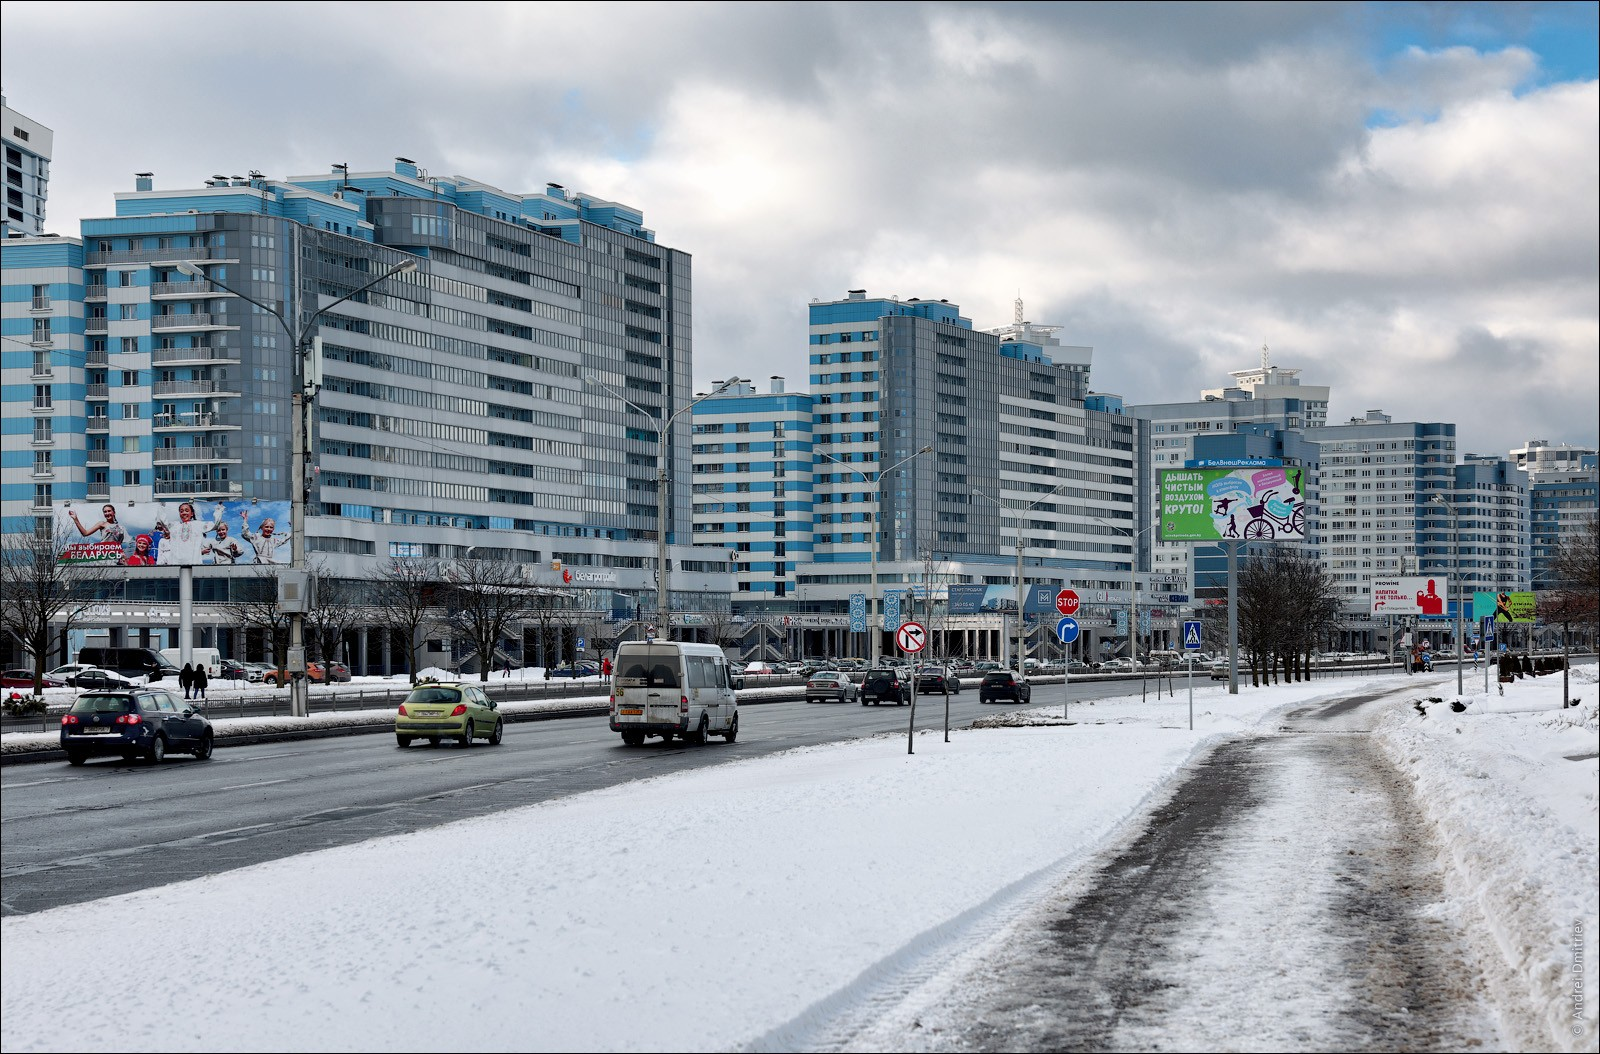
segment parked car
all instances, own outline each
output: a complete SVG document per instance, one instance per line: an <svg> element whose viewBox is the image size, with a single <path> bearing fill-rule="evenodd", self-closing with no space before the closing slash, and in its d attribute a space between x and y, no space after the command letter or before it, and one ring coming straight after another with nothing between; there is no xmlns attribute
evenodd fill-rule
<svg viewBox="0 0 1600 1054"><path fill-rule="evenodd" d="M742 672L745 677L766 677L779 675L780 671L773 663L757 660L747 664Z"/></svg>
<svg viewBox="0 0 1600 1054"><path fill-rule="evenodd" d="M67 677L67 683L71 686L79 689L116 690L138 687L137 683L115 672L94 668L87 668Z"/></svg>
<svg viewBox="0 0 1600 1054"><path fill-rule="evenodd" d="M83 670L98 668L86 663L71 663L56 668L47 672L46 677L65 682L68 677Z"/></svg>
<svg viewBox="0 0 1600 1054"><path fill-rule="evenodd" d="M980 661L973 664L973 672L979 674L984 674L1002 669L1000 663L993 661Z"/></svg>
<svg viewBox="0 0 1600 1054"><path fill-rule="evenodd" d="M806 684L806 702L838 702L845 703L859 700L861 695L860 690L847 674L839 671L822 671L811 675Z"/></svg>
<svg viewBox="0 0 1600 1054"><path fill-rule="evenodd" d="M230 659L223 659L219 661L220 676L225 679L234 680L248 680L244 663Z"/></svg>
<svg viewBox="0 0 1600 1054"><path fill-rule="evenodd" d="M1077 660L1073 660L1067 664L1067 672L1071 674L1085 674L1093 672L1096 667L1088 663Z"/></svg>
<svg viewBox="0 0 1600 1054"><path fill-rule="evenodd" d="M479 687L462 682L437 682L416 686L398 708L395 724L397 747L406 748L417 738L426 738L434 747L445 737L453 738L463 747L469 747L476 738L486 738L491 745L500 745L503 737L503 722L495 704Z"/></svg>
<svg viewBox="0 0 1600 1054"><path fill-rule="evenodd" d="M1106 673L1120 673L1137 672L1138 666L1133 661L1125 658L1117 658L1102 663L1099 672Z"/></svg>
<svg viewBox="0 0 1600 1054"><path fill-rule="evenodd" d="M20 668L7 670L0 674L0 687L9 688L34 688L34 671ZM65 686L65 681L46 674L43 679L43 687L48 688Z"/></svg>
<svg viewBox="0 0 1600 1054"><path fill-rule="evenodd" d="M1024 677L1018 676L1014 671L1000 670L985 674L979 688L979 703L1002 702L1010 702L1024 704L1031 702L1031 686Z"/></svg>
<svg viewBox="0 0 1600 1054"><path fill-rule="evenodd" d="M866 672L858 698L862 705L879 705L885 702L892 702L896 705L903 705L911 699L911 688L909 670L893 667L877 667Z"/></svg>
<svg viewBox="0 0 1600 1054"><path fill-rule="evenodd" d="M140 686L129 689L101 690L81 694L61 721L60 742L71 765L83 765L90 757L117 755L131 761L141 756L152 763L160 763L170 751L190 752L201 761L211 758L215 735L210 721L203 713L161 688Z"/></svg>
<svg viewBox="0 0 1600 1054"><path fill-rule="evenodd" d="M327 663L316 662L308 664L307 675L313 683L334 683L349 682L351 678L350 671L345 664L337 662Z"/></svg>
<svg viewBox="0 0 1600 1054"><path fill-rule="evenodd" d="M548 676L553 678L557 677L566 678L586 678L600 675L600 665L594 661L583 660L577 662L569 663L548 669Z"/></svg>
<svg viewBox="0 0 1600 1054"><path fill-rule="evenodd" d="M244 677L248 682L260 683L266 680L269 673L273 672L274 667L268 663L248 662L242 664L244 671Z"/></svg>
<svg viewBox="0 0 1600 1054"><path fill-rule="evenodd" d="M958 694L961 689L961 683L958 677L947 668L939 666L926 666L918 669L916 673L917 690L921 694Z"/></svg>

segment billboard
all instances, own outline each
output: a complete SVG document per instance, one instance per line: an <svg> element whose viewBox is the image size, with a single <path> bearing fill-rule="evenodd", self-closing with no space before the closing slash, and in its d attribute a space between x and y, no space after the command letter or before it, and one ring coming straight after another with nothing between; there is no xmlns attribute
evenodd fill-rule
<svg viewBox="0 0 1600 1054"><path fill-rule="evenodd" d="M1480 591L1474 593L1473 614L1478 619L1492 616L1494 623L1531 623L1535 621L1536 602L1534 592L1492 592Z"/></svg>
<svg viewBox="0 0 1600 1054"><path fill-rule="evenodd" d="M289 564L290 558L291 517L289 501L234 501L194 501L153 502L118 505L108 502L59 505L54 512L57 535L68 538L57 562L152 566L262 564Z"/></svg>
<svg viewBox="0 0 1600 1054"><path fill-rule="evenodd" d="M1442 576L1414 576L1406 577L1373 579L1371 585L1371 615L1385 615L1445 616L1449 605L1449 580Z"/></svg>
<svg viewBox="0 0 1600 1054"><path fill-rule="evenodd" d="M1190 468L1162 470L1160 484L1160 538L1164 541L1215 542L1225 540L1304 540L1308 529L1305 509L1306 474L1302 468L1281 466L1261 468Z"/></svg>

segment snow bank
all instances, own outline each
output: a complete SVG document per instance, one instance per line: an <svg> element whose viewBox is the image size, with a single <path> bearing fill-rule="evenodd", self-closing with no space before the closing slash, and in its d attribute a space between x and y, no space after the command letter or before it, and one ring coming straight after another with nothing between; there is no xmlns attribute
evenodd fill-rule
<svg viewBox="0 0 1600 1054"><path fill-rule="evenodd" d="M1498 953L1536 1015L1534 1046L1567 1051L1596 1050L1596 941L1600 934L1600 818L1597 814L1597 748L1600 744L1595 666L1572 670L1572 694L1582 701L1578 707L1562 709L1560 674L1521 679L1505 686L1505 695L1435 693L1438 702L1423 702L1425 717L1414 710L1390 713L1377 729L1378 741L1391 761L1415 780L1417 800L1439 834L1448 890L1484 920ZM1451 703L1466 703L1465 712L1453 711Z"/></svg>
<svg viewBox="0 0 1600 1054"><path fill-rule="evenodd" d="M1199 749L1291 704L1362 688L1355 680L1286 686L1230 697L1215 687L1196 692L1196 730L1188 731L1185 698L1105 700L1073 707L1074 726L983 730L920 734L912 757L901 734L858 740L644 780L405 835L322 851L82 905L0 919L0 1045L5 1049L143 1050L426 1049L666 1050L739 1048L756 1041L791 1050L831 1011L911 962L967 947L973 926L1052 886L1112 836ZM89 1003L61 1012L61 977L196 977L205 988L205 1028L182 1028L161 1000ZM150 919L184 918L182 939L150 940Z"/></svg>

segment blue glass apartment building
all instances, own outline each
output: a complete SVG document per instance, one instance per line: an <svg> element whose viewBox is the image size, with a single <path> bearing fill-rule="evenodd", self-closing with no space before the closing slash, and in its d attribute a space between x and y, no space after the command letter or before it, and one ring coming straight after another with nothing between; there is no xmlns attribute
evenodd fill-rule
<svg viewBox="0 0 1600 1054"><path fill-rule="evenodd" d="M690 547L690 489L673 485L667 524L657 524L655 483L659 424L689 402L692 386L691 259L658 243L637 210L553 185L533 194L512 194L462 176L437 177L400 158L392 170L277 179L215 176L201 188L159 191L148 173L116 200L115 216L82 221L80 239L16 238L4 244L4 462L0 506L6 530L30 527L63 500L288 499L292 391L298 382L292 340L277 320L209 279L282 311L292 327L320 336L322 372L313 425L307 550L337 573L363 578L388 557L494 556L524 564L530 580L579 589L583 608L624 611L653 588L654 540L663 529L674 548L674 611L727 607L727 561ZM686 426L670 437L668 479L689 479L690 435ZM325 313L321 310L406 259L420 265ZM197 600L224 598L227 578L197 585ZM627 402L584 380L590 376L627 395ZM199 267L206 279L191 278L179 265ZM579 581L562 582L556 561Z"/></svg>

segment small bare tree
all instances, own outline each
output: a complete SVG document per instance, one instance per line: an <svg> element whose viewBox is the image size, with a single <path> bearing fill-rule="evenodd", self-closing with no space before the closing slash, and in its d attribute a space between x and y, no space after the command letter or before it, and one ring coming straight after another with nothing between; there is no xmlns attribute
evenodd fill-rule
<svg viewBox="0 0 1600 1054"><path fill-rule="evenodd" d="M564 659L562 641L567 637L567 631L579 624L584 615L578 605L578 595L575 591L532 586L528 588L524 621L533 623L536 628L537 651L547 669Z"/></svg>
<svg viewBox="0 0 1600 1054"><path fill-rule="evenodd" d="M7 535L0 543L0 628L13 637L32 658L35 697L42 697L44 672L50 656L52 637L56 631L65 631L86 620L89 609L103 598L113 573L113 564L61 562L60 558L71 538L65 534L38 530Z"/></svg>
<svg viewBox="0 0 1600 1054"><path fill-rule="evenodd" d="M1570 701L1570 662L1567 655L1574 625L1583 627L1591 637L1600 618L1600 517L1591 516L1577 532L1564 539L1551 564L1551 569L1557 588L1540 601L1540 617L1547 622L1561 625L1563 646L1563 707Z"/></svg>
<svg viewBox="0 0 1600 1054"><path fill-rule="evenodd" d="M1250 649L1252 684L1257 687L1281 676L1284 681L1309 678L1311 656L1318 641L1339 618L1339 599L1332 581L1318 562L1297 549L1275 546L1244 559L1238 570L1239 633L1241 646Z"/></svg>
<svg viewBox="0 0 1600 1054"><path fill-rule="evenodd" d="M275 670L282 670L287 662L289 638L290 616L281 610L278 603L278 586L277 575L270 565L261 565L252 574L236 576L229 580L230 598L224 609L234 623L247 629L258 629L263 633L269 652L269 659Z"/></svg>
<svg viewBox="0 0 1600 1054"><path fill-rule="evenodd" d="M443 569L448 598L445 620L453 632L466 639L479 663L479 679L487 682L489 671L495 663L495 654L508 630L531 617L534 612L533 589L527 581L521 565L505 560L468 558L452 561Z"/></svg>
<svg viewBox="0 0 1600 1054"><path fill-rule="evenodd" d="M306 619L307 640L313 658L325 662L338 661L340 645L358 626L371 621L371 609L365 584L330 576L325 565L314 565L311 569L316 576L315 606Z"/></svg>
<svg viewBox="0 0 1600 1054"><path fill-rule="evenodd" d="M375 621L394 637L399 637L406 642L407 666L411 682L415 684L420 663L419 657L424 630L441 623L443 613L440 604L441 570L437 562L431 560L395 558L382 567L372 582Z"/></svg>

